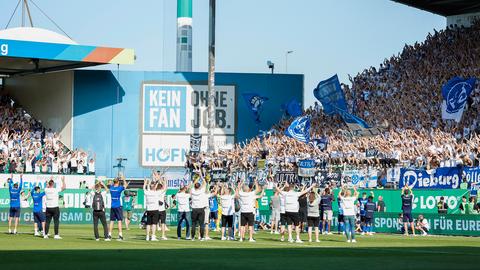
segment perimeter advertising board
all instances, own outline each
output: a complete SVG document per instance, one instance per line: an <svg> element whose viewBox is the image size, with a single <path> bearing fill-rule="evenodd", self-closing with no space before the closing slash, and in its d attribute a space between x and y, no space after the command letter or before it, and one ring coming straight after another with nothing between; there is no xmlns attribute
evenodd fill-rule
<svg viewBox="0 0 480 270"><path fill-rule="evenodd" d="M206 135L208 124L208 90L207 85L145 84L142 87L142 94L141 165L148 167L158 167L163 166L180 167L185 164L185 155L190 149L190 134L197 134ZM215 131L214 129L216 148L228 148L233 145L235 132L235 87L226 85L215 86ZM206 140L203 139L202 148L206 148Z"/></svg>

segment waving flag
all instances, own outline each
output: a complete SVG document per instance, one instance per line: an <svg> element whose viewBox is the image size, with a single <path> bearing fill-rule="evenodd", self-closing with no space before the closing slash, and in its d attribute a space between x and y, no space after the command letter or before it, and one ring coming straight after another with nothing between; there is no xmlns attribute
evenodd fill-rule
<svg viewBox="0 0 480 270"><path fill-rule="evenodd" d="M322 137L320 138L316 138L312 139L310 143L315 147L322 151L326 150L328 145L328 137Z"/></svg>
<svg viewBox="0 0 480 270"><path fill-rule="evenodd" d="M454 77L445 84L442 88L442 94L443 98L442 107L442 119L451 119L460 122L467 100L472 91L475 86L476 78L464 79L460 77Z"/></svg>
<svg viewBox="0 0 480 270"><path fill-rule="evenodd" d="M309 134L311 122L310 116L303 116L295 119L286 130L285 133L286 135L304 143L308 143L310 139L310 132Z"/></svg>
<svg viewBox="0 0 480 270"><path fill-rule="evenodd" d="M263 97L258 94L254 93L244 93L242 95L246 103L246 104L250 110L254 119L257 124L261 122L260 119L260 115L264 102L268 100L268 98L267 97Z"/></svg>
<svg viewBox="0 0 480 270"><path fill-rule="evenodd" d="M319 82L318 86L313 90L314 96L321 102L324 111L327 115L331 115L337 112L336 108L347 112L347 105L345 99L344 93L340 85L337 74L326 80Z"/></svg>
<svg viewBox="0 0 480 270"><path fill-rule="evenodd" d="M301 115L302 115L302 109L300 104L295 98L286 103L282 104L282 108L286 113L288 116L297 117Z"/></svg>

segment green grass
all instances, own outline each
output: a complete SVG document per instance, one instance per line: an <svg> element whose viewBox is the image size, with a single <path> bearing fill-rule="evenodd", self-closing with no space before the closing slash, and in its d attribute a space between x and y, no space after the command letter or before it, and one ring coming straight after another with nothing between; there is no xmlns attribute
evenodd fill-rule
<svg viewBox="0 0 480 270"><path fill-rule="evenodd" d="M101 269L214 269L343 269L423 269L478 269L480 250L480 239L472 237L406 237L395 235L358 236L355 244L346 243L344 237L339 235L321 236L321 243L292 244L279 241L279 236L263 232L256 234L257 243L222 241L218 240L219 234L214 232L210 234L216 239L207 242L176 240L174 227L169 233L170 240L157 242L145 242L143 230L136 228L124 233L126 241L98 242L93 241L92 227L87 225L75 226L62 225L60 229L63 240L33 238L31 226L21 226L19 235L11 235L0 233L0 269L62 269L67 270L80 269L84 270ZM5 223L1 225L0 232L6 231ZM305 233L302 240L306 240Z"/></svg>

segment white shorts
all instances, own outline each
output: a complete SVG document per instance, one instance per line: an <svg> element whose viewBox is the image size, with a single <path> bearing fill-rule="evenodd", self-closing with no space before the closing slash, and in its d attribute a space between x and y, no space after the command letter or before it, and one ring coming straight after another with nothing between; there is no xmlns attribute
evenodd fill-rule
<svg viewBox="0 0 480 270"><path fill-rule="evenodd" d="M279 210L275 210L271 212L271 220L272 222L275 221L278 223L280 220L280 212Z"/></svg>
<svg viewBox="0 0 480 270"><path fill-rule="evenodd" d="M326 220L331 221L333 218L333 211L331 210L325 210L323 213L323 220Z"/></svg>
<svg viewBox="0 0 480 270"><path fill-rule="evenodd" d="M204 211L205 211L204 224L209 224L210 222L210 211L209 207L206 207Z"/></svg>

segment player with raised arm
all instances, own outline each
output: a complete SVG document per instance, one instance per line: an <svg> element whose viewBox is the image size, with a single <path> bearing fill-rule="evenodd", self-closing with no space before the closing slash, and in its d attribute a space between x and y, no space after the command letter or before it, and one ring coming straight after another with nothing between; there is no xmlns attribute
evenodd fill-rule
<svg viewBox="0 0 480 270"><path fill-rule="evenodd" d="M18 183L14 183L13 180L13 173L10 178L8 178L9 191L10 199L10 207L8 221L8 233L11 234L17 234L17 230L19 221L21 208L20 201L20 194L22 189L23 183L23 175L20 176L20 182ZM12 221L14 221L14 230L11 229Z"/></svg>
<svg viewBox="0 0 480 270"><path fill-rule="evenodd" d="M95 184L94 188L91 192L92 198L92 210L95 240L99 242L99 236L98 223L99 219L102 224L103 229L104 233L104 240L109 241L111 240L108 234L108 229L105 212L106 202L106 189L108 192L108 189L103 182L99 181L99 182Z"/></svg>
<svg viewBox="0 0 480 270"><path fill-rule="evenodd" d="M253 236L255 217L255 206L256 200L262 197L264 193L264 189L259 186L256 180L254 182L254 186L250 187L242 182L239 183L235 192L235 197L240 200L241 223L240 226L240 237L239 241L242 242L245 236L246 231L248 227L249 233L249 242L255 242Z"/></svg>
<svg viewBox="0 0 480 270"><path fill-rule="evenodd" d="M298 198L303 195L310 192L316 186L316 182L313 185L299 192L295 191L293 186L287 186L286 189L288 191L283 191L276 186L275 189L281 194L285 196L285 213L289 238L289 242L294 243L292 242L302 243L302 240L300 238L300 226L299 205ZM293 227L295 227L296 237L296 241L293 240L292 233Z"/></svg>
<svg viewBox="0 0 480 270"><path fill-rule="evenodd" d="M123 217L123 209L121 204L121 200L122 192L128 187L128 183L123 176L120 178L115 178L112 185L111 181L107 186L108 191L109 189L111 200L110 218L109 233L109 239L112 239L112 233L115 221L117 222L118 230L118 241L123 241L122 227ZM120 180L123 180L123 185L120 185Z"/></svg>
<svg viewBox="0 0 480 270"><path fill-rule="evenodd" d="M33 201L33 205L34 227L34 236L40 236L39 229L39 224L41 225L42 233L45 238L45 222L46 220L45 215L43 212L43 201L45 194L45 192L41 192L40 186L36 186L31 192L31 196Z"/></svg>
<svg viewBox="0 0 480 270"><path fill-rule="evenodd" d="M190 190L191 198L191 206L192 210L191 217L192 221L191 236L193 242L195 239L195 235L197 224L200 226L200 233L201 241L204 241L205 225L204 227L205 213L205 206L203 200L203 196L205 196L207 183L205 179L201 179L201 185L197 179L194 183L194 188Z"/></svg>
<svg viewBox="0 0 480 270"><path fill-rule="evenodd" d="M182 224L185 220L186 236L186 240L190 240L191 213L190 204L190 200L191 196L189 191L191 187L190 185L188 186L181 186L176 196L177 204L178 211L177 212L178 217L177 218L178 222L177 227L177 238L181 240Z"/></svg>
<svg viewBox="0 0 480 270"><path fill-rule="evenodd" d="M159 211L160 207L159 203L161 191L157 189L158 183L149 182L145 178L143 188L145 197L146 217L146 241L158 241L156 234L157 225L159 221Z"/></svg>
<svg viewBox="0 0 480 270"><path fill-rule="evenodd" d="M52 177L48 182L47 186L44 191L45 192L46 206L46 220L45 233L44 238L49 238L49 229L52 218L54 222L54 239L62 239L59 234L59 221L60 217L59 200L59 193L66 189L65 178L63 175L61 179L62 181L62 187L57 187L55 182Z"/></svg>
<svg viewBox="0 0 480 270"><path fill-rule="evenodd" d="M161 239L163 240L167 240L166 234L166 206L165 197L167 189L167 184L165 180L160 174L156 173L154 173L154 179L157 184L157 191L159 192L158 197L159 195L159 217L158 228L161 232Z"/></svg>
<svg viewBox="0 0 480 270"><path fill-rule="evenodd" d="M233 240L233 216L235 211L234 196L234 191L231 187L224 183L220 190L220 204L222 208L221 225L221 240ZM229 233L226 234L227 228Z"/></svg>
<svg viewBox="0 0 480 270"><path fill-rule="evenodd" d="M357 200L358 196L358 192L355 186L353 186L354 193L353 196L351 190L343 187L338 196L341 201L340 203L343 210L344 221L345 225L345 234L347 238L347 242L354 243L356 242L355 235L355 204Z"/></svg>
<svg viewBox="0 0 480 270"><path fill-rule="evenodd" d="M405 230L404 235L408 236L408 226L409 224L412 231L412 234L415 236L414 222L412 214L413 198L413 193L411 188L407 184L402 188L401 192L402 206L403 218L404 228Z"/></svg>

